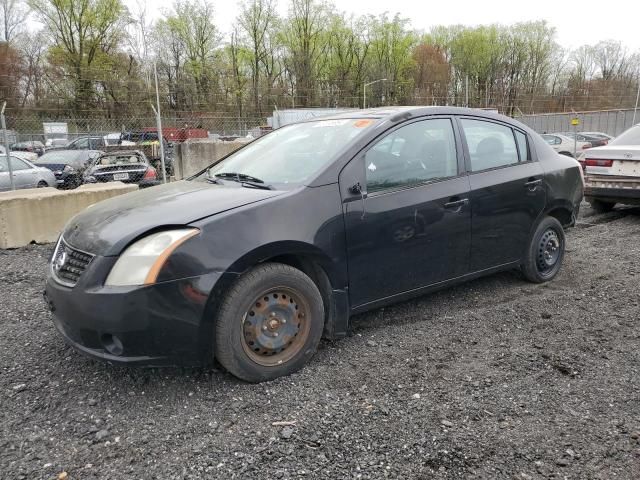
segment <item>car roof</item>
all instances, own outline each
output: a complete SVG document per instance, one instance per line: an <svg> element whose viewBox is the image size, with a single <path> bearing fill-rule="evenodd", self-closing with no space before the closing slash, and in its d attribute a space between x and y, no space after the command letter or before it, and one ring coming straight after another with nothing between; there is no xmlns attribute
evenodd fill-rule
<svg viewBox="0 0 640 480"><path fill-rule="evenodd" d="M389 106L366 109L355 110L338 113L334 115L318 117L314 117L304 120L304 122L310 122L320 120L349 119L371 118L383 120L394 120L395 116L402 115L401 119L430 115L462 115L477 116L495 120L504 121L515 124L515 120L509 117L494 112L489 110L447 106Z"/></svg>

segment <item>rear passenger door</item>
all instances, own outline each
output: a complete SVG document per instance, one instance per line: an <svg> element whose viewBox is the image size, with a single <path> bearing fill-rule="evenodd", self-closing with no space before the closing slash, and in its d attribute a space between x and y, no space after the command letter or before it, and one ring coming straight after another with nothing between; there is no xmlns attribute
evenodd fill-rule
<svg viewBox="0 0 640 480"><path fill-rule="evenodd" d="M470 117L463 117L458 120L462 131L466 154L466 164L470 182L471 222L471 271L476 272L520 260L524 255L533 226L544 209L546 196L543 179L543 169L533 158L526 133L503 123Z"/></svg>

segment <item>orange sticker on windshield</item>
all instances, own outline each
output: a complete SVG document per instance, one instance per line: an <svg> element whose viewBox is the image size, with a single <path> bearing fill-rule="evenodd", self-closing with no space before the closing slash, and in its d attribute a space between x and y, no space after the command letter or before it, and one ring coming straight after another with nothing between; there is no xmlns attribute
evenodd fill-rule
<svg viewBox="0 0 640 480"><path fill-rule="evenodd" d="M372 124L373 122L373 120L369 119L365 119L361 120L357 120L354 124L354 127L357 128L364 128Z"/></svg>

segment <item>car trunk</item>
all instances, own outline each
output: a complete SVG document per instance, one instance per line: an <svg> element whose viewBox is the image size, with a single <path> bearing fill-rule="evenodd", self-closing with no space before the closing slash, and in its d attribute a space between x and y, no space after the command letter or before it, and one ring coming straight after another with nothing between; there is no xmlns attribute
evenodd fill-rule
<svg viewBox="0 0 640 480"><path fill-rule="evenodd" d="M586 168L586 174L591 175L601 175L631 177L640 177L640 146L610 146L591 149L585 152L585 156L584 160Z"/></svg>
<svg viewBox="0 0 640 480"><path fill-rule="evenodd" d="M143 179L148 167L143 161L139 163L133 163L110 165L96 165L91 174L95 178L97 182L121 181L125 183L138 183Z"/></svg>

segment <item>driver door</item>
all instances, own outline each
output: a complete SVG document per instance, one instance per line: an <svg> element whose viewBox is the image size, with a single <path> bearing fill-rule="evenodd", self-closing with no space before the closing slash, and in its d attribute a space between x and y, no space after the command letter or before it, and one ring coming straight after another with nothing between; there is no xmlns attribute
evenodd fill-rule
<svg viewBox="0 0 640 480"><path fill-rule="evenodd" d="M468 272L470 253L470 228L469 181L463 173L462 147L451 118L439 117L412 122L396 128L350 162L341 173L340 180L347 239L350 301L354 308L463 275Z"/></svg>

